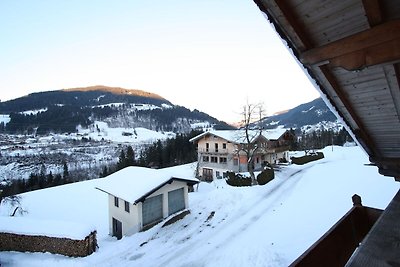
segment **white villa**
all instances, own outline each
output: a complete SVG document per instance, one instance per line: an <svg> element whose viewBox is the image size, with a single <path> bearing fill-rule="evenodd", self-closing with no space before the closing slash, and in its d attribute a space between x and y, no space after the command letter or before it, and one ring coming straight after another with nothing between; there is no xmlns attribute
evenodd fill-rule
<svg viewBox="0 0 400 267"><path fill-rule="evenodd" d="M195 178L176 178L165 170L158 170L140 167L127 167L102 179L96 188L108 194L109 222L109 231L110 235L115 236L119 239L126 235L131 235L145 229L147 229L173 214L188 208L188 186L193 185L200 181Z"/></svg>
<svg viewBox="0 0 400 267"><path fill-rule="evenodd" d="M245 152L241 149L246 143L244 130L217 130L202 133L189 141L197 143L198 157L198 176L207 181L211 181L215 179L225 177L226 171L243 172L247 171L247 164L248 160ZM251 143L258 147L255 154L254 166L255 170L259 170L268 163L275 164L280 160L288 160L288 154L290 143L294 137L289 130L282 128L278 128L273 130L253 130L249 132Z"/></svg>

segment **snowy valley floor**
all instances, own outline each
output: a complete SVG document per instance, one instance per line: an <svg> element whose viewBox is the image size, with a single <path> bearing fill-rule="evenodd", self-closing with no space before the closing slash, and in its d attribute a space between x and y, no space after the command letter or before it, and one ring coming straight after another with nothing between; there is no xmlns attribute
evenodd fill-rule
<svg viewBox="0 0 400 267"><path fill-rule="evenodd" d="M187 266L287 266L312 244L352 207L351 195L358 194L362 197L363 205L384 209L400 187L393 178L380 176L375 167L365 166L369 159L358 147L333 147L329 147L323 150L326 158L301 166L291 165L283 168L275 173L276 178L265 186L235 188L228 186L222 179L211 184L201 183L197 191L189 194L190 214L175 224L162 228L160 224L147 231L136 234L118 241L108 235L108 212L107 195L94 188L99 180L93 180L22 194L22 205L29 212L23 216L33 220L50 220L69 221L95 227L98 232L99 250L86 258L72 258L46 253L34 253L0 252L0 266ZM194 175L194 166L190 164L174 167L178 175L188 177ZM0 209L1 215L5 216L8 211L3 205Z"/></svg>

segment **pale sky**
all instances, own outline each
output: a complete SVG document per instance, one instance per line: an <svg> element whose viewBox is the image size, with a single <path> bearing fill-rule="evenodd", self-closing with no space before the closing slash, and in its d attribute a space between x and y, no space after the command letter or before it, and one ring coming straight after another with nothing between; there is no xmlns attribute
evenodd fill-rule
<svg viewBox="0 0 400 267"><path fill-rule="evenodd" d="M319 95L267 20L252 0L205 0L197 1L179 0L155 1L131 0L47 0L1 0L0 5L0 100L5 101L35 92L96 85L102 85L144 90L158 94L175 104L202 111L227 122L239 121L242 107L247 101L251 103L263 102L268 114L291 108L314 99Z"/></svg>

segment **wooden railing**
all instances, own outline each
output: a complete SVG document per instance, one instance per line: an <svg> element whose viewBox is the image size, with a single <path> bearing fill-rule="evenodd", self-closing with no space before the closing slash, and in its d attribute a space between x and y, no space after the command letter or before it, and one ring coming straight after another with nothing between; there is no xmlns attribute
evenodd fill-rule
<svg viewBox="0 0 400 267"><path fill-rule="evenodd" d="M383 210L362 206L361 203L361 198L357 195L353 195L353 207L332 227L317 241L306 251L289 266L294 267L298 267L305 266L309 267L332 266L344 266L347 262L355 250L359 245L370 230L381 214Z"/></svg>

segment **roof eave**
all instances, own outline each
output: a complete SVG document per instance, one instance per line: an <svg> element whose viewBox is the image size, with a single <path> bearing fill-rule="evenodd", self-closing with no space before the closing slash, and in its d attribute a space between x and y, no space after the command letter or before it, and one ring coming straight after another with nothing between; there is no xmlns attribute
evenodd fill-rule
<svg viewBox="0 0 400 267"><path fill-rule="evenodd" d="M199 183L199 181L191 180L182 178L172 177L166 181L158 186L149 191L137 199L132 203L135 205L139 203L139 202L143 202L146 198L161 188L167 184L171 184L174 180L177 181L185 182L189 185L193 185Z"/></svg>

